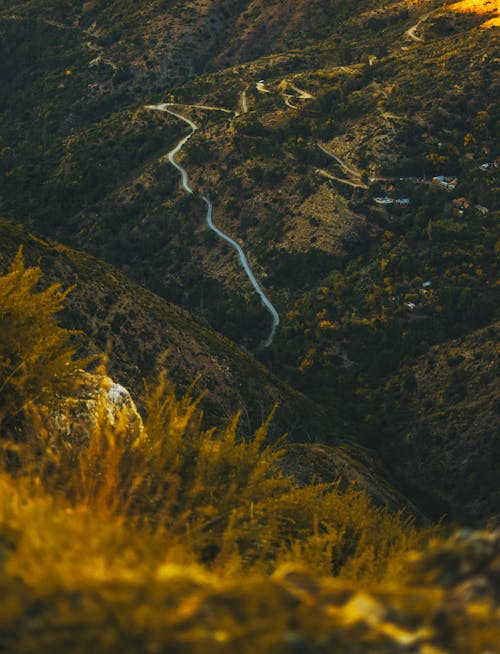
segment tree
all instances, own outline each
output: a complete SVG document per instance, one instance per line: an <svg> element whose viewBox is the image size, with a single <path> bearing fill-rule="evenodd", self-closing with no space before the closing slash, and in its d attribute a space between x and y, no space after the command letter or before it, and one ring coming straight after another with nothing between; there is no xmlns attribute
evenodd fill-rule
<svg viewBox="0 0 500 654"><path fill-rule="evenodd" d="M62 328L57 324L55 316L63 308L62 303L70 290L62 291L58 283L40 291L35 290L42 274L39 267L25 268L21 247L7 273L0 277L0 419L20 414L29 402L46 403L54 392L70 386L80 368L87 363L74 357L76 349L70 340L76 332Z"/></svg>

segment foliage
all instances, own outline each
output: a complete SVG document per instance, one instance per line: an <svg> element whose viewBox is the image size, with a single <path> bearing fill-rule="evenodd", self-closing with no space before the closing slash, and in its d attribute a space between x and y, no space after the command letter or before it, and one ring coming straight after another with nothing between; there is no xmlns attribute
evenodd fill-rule
<svg viewBox="0 0 500 654"><path fill-rule="evenodd" d="M133 525L166 531L172 541L180 542L193 559L216 570L256 570L271 573L280 562L293 560L299 550L302 561L318 572L340 574L348 578L377 580L398 567L401 554L428 537L402 515L391 516L385 509L372 507L364 494L351 488L341 491L338 486L317 485L297 487L291 477L281 474L278 467L280 452L275 446L264 445L268 424L264 425L250 441L236 438L237 417L224 428L206 430L201 427L201 414L196 402L187 396L177 401L173 390L163 378L146 402L145 430L132 430L128 413L124 412L116 425L110 425L106 405L99 406L97 421L89 440L82 445L55 429L45 410L39 411L35 427L25 444L15 446L19 469L14 473L22 485L35 478L49 494L60 494L74 506L87 507L95 515L126 518Z"/></svg>
<svg viewBox="0 0 500 654"><path fill-rule="evenodd" d="M54 415L64 410L64 403L48 408L38 402L33 424L21 442L3 441L0 465L0 566L0 646L10 652L103 652L162 651L191 652L251 652L257 646L264 652L293 652L298 644L305 652L344 652L352 645L359 651L399 652L400 642L428 642L445 637L450 648L464 640L470 654L496 641L492 609L485 604L464 624L451 623L442 634L432 621L433 611L442 611L443 590L433 581L421 588L410 578L392 591L411 549L424 547L432 531L416 529L408 519L370 506L364 494L354 489L311 485L300 488L275 468L281 454L276 446L265 445L267 422L251 441L236 439L236 419L221 429L203 430L198 403L188 396L178 400L164 376L148 395L145 427L138 425L127 407L112 421L104 394L98 404L94 429L83 443L58 428ZM24 306L38 296L26 282L12 311L25 312ZM20 254L6 279L16 271L24 275Z"/></svg>
<svg viewBox="0 0 500 654"><path fill-rule="evenodd" d="M217 224L239 239L280 312L281 324L273 349L258 354L282 376L344 418L341 430L362 436L396 472L402 460L415 470L415 450L406 435L413 425L409 415L424 416L436 406L431 419L443 424L443 454L422 465L426 488L408 489L422 508L442 512L433 491L440 488L440 466L446 470L444 485L459 499L454 509L461 517L463 495L481 520L480 506L498 507L494 470L484 464L499 445L480 423L489 422L490 404L471 401L470 367L445 372L441 388L422 399L418 361L457 338L482 330L498 318L498 163L496 159L499 112L495 97L494 30L481 29L485 15L456 15L457 7L434 2L382 3L372 0L323 2L298 0L278 10L278 3L214 1L189 5L168 0L74 3L51 0L5 0L0 11L0 128L0 161L5 211L35 229L102 256L153 291L183 305L226 335L255 350L266 322L257 297L249 301L236 264L214 235L206 235L200 199L181 193L173 167L156 161L183 133L179 122L137 108L172 95L176 101L238 107L244 88L250 111L231 120L219 114L194 113L200 128L183 153L192 180L214 200ZM230 470L240 444L230 426L211 433L199 429L199 415L195 408L186 423L190 439L170 440L168 458L156 425L147 426L145 443L130 438L126 425L113 436L100 429L89 451L80 454L67 444L69 464L45 463L42 470L60 469L60 486L78 502L92 502L166 529L188 525L198 542L191 555L203 564L272 567L277 542L315 563L316 569L364 575L356 553L344 560L343 524L318 489L296 490L271 472L278 454L263 448L269 465L256 476L276 497L291 529L273 520L275 507L240 470L247 482L212 490L214 472L194 466L189 456L204 460L196 435L202 434L217 470ZM342 165L317 148L318 139L357 169L362 184L348 185ZM374 197L386 193L411 198L408 208L374 206ZM457 190L448 192L428 183L438 173L459 178ZM112 332L127 341L127 311L122 307L112 320ZM312 527L299 508L312 502L323 508ZM148 400L159 414L171 411L169 393ZM292 82L312 95L308 100L281 94ZM461 455L482 435L486 445L471 459ZM225 395L220 376L210 380L216 401ZM393 445L394 412L402 412L397 431L406 436ZM449 416L455 402L463 404L464 421ZM428 421L423 423L420 446L431 441ZM115 65L94 65L95 49ZM254 83L263 76L269 93L258 93ZM109 298L93 302L101 318ZM313 533L317 547L302 553ZM368 561L375 546L370 540L364 550ZM417 24L416 42L405 31ZM318 166L333 177L329 180L315 172ZM141 367L155 358L141 353ZM333 567L324 551L338 555ZM232 367L251 365L234 357ZM354 529L354 543L363 543L362 535ZM433 464L438 472L425 478Z"/></svg>
<svg viewBox="0 0 500 654"><path fill-rule="evenodd" d="M74 358L75 348L71 343L71 336L75 333L61 327L56 323L55 314L62 310L64 301L69 291L62 291L59 284L52 285L44 290L36 291L41 275L39 267L25 268L22 251L20 249L7 274L0 277L0 392L1 396L0 415L16 415L30 402L40 403L47 402L57 390L68 387L74 378L76 372L85 362Z"/></svg>

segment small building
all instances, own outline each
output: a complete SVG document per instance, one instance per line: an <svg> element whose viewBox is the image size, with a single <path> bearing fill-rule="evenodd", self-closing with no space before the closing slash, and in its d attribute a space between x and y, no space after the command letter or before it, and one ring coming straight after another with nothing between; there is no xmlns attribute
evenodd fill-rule
<svg viewBox="0 0 500 654"><path fill-rule="evenodd" d="M454 215L458 215L459 216L463 215L465 209L468 209L470 205L469 201L466 198L462 197L463 198L458 198L453 200L452 202L453 206L453 211Z"/></svg>
<svg viewBox="0 0 500 654"><path fill-rule="evenodd" d="M434 176L431 181L435 184L450 191L455 189L459 181L455 178L442 176Z"/></svg>
<svg viewBox="0 0 500 654"><path fill-rule="evenodd" d="M394 199L387 196L379 196L374 198L374 202L380 205L390 205L394 204L395 205L408 207L411 203L409 198Z"/></svg>
<svg viewBox="0 0 500 654"><path fill-rule="evenodd" d="M408 302L404 305L411 311L414 311L415 307L416 309L416 304L412 302Z"/></svg>
<svg viewBox="0 0 500 654"><path fill-rule="evenodd" d="M427 289L428 289L432 286L432 282L430 281L426 281L422 283L422 288Z"/></svg>

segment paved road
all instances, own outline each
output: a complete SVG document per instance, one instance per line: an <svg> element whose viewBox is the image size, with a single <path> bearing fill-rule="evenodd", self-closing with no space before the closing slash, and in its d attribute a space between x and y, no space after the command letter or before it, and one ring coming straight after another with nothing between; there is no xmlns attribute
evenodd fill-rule
<svg viewBox="0 0 500 654"><path fill-rule="evenodd" d="M213 221L213 205L209 198L203 195L200 195L207 208L206 218L206 222L209 228L216 233L219 237L230 245L238 254L240 262L247 276L253 287L259 296L264 306L270 314L272 319L272 325L270 333L264 344L266 348L271 345L280 322L279 315L277 311L265 293L256 279L240 244L229 236L215 225ZM182 149L198 128L196 124L188 118L170 109L171 106L180 106L173 103L166 103L158 105L150 105L147 108L168 113L178 118L188 124L191 129L190 133L182 139L179 142L165 157L180 173L184 190L190 194L195 194L189 183L189 179L187 171L176 161L175 157ZM215 110L220 110L232 113L228 110L200 105L182 105Z"/></svg>

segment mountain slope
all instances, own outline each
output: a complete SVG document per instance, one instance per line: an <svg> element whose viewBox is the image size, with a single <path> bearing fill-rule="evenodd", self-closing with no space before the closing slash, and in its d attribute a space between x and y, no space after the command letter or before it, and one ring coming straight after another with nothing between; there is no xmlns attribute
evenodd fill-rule
<svg viewBox="0 0 500 654"><path fill-rule="evenodd" d="M257 354L279 377L320 403L326 413L341 417L342 429L382 448L390 429L370 400L384 395L387 380L400 376L427 352L486 328L498 320L498 145L497 9L492 3L380 2L265 3L255 2L35 2L7 0L0 13L2 90L0 116L2 133L3 213L31 229L104 259L154 292L189 309L193 315ZM280 314L281 325L271 349L260 348L270 320L241 270L236 256L205 226L205 208L198 191L212 199L215 223L241 244L258 279ZM165 154L188 133L184 121L145 107L165 100L180 103L176 109L200 127L177 156L187 171L195 194L187 195ZM128 323L119 309L115 324Z"/></svg>
<svg viewBox="0 0 500 654"><path fill-rule="evenodd" d="M11 261L18 248L22 244L26 263L40 265L46 282L57 282L66 287L76 285L67 300L63 316L65 327L82 330L81 345L89 353L109 351L109 372L122 384L141 394L143 379L154 375L163 360L173 381L184 391L199 374L197 390L206 392L205 408L214 416L227 419L240 409L246 429L256 429L275 404L279 404L276 429L290 430L296 437L305 438L307 433L326 427L328 421L319 408L281 382L260 364L229 341L209 328L197 324L189 314L129 280L111 266L75 250L53 243L45 242L3 219L0 223L1 264L4 269Z"/></svg>
<svg viewBox="0 0 500 654"><path fill-rule="evenodd" d="M244 93L248 111L229 125L226 114L185 109L202 128L189 143L186 160L197 188L209 193L215 204L215 221L242 242L254 267L282 310L288 311L294 296L315 286L327 273L375 247L388 220L371 210L372 198L383 191L384 179L441 173L469 178L495 130L496 115L488 98L495 98L493 31L481 28L485 15L463 15L432 3L380 5L374 1L357 4L355 13L350 2L278 4L239 3L230 7L214 0L194 5L183 2L132 4L124 10L123 3L44 3L10 2L0 15L3 46L9 65L0 70L5 83L1 118L4 136L4 212L40 231L111 261L162 294L207 317L212 325L253 348L261 338L264 315L235 260L203 227L203 204L178 190L177 172L157 160L185 133L183 123L143 110L154 90L162 89L161 100L173 93L178 103L203 103L238 110ZM410 196L414 210L431 211L436 198L414 184L395 191ZM468 186L479 204L489 206L491 202L475 179ZM218 61L233 39L241 50L232 61ZM204 63L200 70L183 50L185 42ZM172 77L162 71L161 58L173 56ZM370 175L380 179L367 193L363 190ZM266 49L265 55L246 43L250 38ZM328 153L341 157L349 168L343 170ZM38 101L31 109L25 99L36 94ZM266 86L259 92L255 83L264 76ZM407 34L417 24L416 40ZM19 189L27 186L31 193L20 195ZM248 36L265 31L266 38ZM183 76L183 65L192 70Z"/></svg>
<svg viewBox="0 0 500 654"><path fill-rule="evenodd" d="M388 381L383 391L375 399L385 423L385 435L377 448L411 497L420 497L420 507L432 511L435 516L446 511L454 520L474 524L483 524L500 513L500 495L497 488L500 441L500 391L498 381L500 369L498 351L499 323L473 332L464 337L431 349Z"/></svg>
<svg viewBox="0 0 500 654"><path fill-rule="evenodd" d="M132 282L110 265L68 247L45 241L0 218L0 267L6 269L20 245L27 263L40 266L44 274L42 281L76 286L66 299L61 321L65 327L81 330L77 342L84 354L98 354L106 350L108 371L114 380L128 387L139 400L144 394L143 382L146 377L154 389L162 364L167 368L169 379L183 392L197 380L193 393L204 393L201 405L208 426L232 419L236 411L241 413L239 431L250 434L257 430L276 405L276 411L268 430L268 440L274 441L286 433L284 444L286 455L283 469L289 474L295 474L296 467L293 442L300 443L302 465L308 467L317 455L310 441L328 441L331 445L324 447L325 467L324 482L352 481L376 503L390 507L394 511L407 510L425 524L426 519L387 478L387 471L376 455L347 438L349 431L343 423L327 415L320 407L273 376L264 366L212 329L198 324L188 313Z"/></svg>

